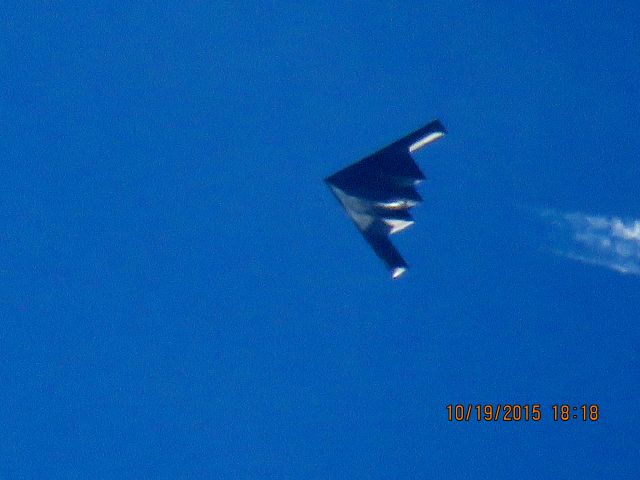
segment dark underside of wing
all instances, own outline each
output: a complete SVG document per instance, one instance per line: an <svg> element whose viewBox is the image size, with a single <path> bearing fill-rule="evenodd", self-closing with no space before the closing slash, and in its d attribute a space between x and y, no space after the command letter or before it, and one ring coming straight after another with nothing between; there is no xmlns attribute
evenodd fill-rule
<svg viewBox="0 0 640 480"><path fill-rule="evenodd" d="M377 227L371 228L364 230L360 230L362 234L374 251L377 256L383 261L390 272L393 278L397 278L405 272L408 267L407 264L390 240L388 236L388 232L384 230L382 224Z"/></svg>
<svg viewBox="0 0 640 480"><path fill-rule="evenodd" d="M370 188L387 184L391 186L395 185L400 186L404 185L411 186L417 181L425 180L425 177L411 156L408 151L385 149L337 172L326 179L328 183L349 188L366 187Z"/></svg>

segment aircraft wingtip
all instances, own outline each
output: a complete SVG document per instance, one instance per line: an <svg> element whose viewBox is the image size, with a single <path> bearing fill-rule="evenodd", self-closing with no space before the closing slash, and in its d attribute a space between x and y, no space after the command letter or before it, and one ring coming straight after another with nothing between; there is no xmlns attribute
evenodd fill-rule
<svg viewBox="0 0 640 480"><path fill-rule="evenodd" d="M399 278L407 271L407 267L402 266L398 266L398 267L393 268L391 272L392 279L394 279L394 280Z"/></svg>

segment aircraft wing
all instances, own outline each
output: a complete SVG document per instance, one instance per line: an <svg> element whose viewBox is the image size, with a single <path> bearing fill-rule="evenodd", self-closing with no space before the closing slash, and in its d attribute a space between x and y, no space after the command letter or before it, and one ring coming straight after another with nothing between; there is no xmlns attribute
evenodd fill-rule
<svg viewBox="0 0 640 480"><path fill-rule="evenodd" d="M388 238L389 232L383 225L381 221L373 223L372 227L366 230L360 230L364 237L372 248L377 256L382 260L394 279L399 277L407 270L408 266L398 251Z"/></svg>

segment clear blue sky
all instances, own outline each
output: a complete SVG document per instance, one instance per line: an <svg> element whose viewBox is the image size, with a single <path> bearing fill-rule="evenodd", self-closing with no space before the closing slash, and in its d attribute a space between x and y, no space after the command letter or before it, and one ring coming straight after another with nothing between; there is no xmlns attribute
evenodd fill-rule
<svg viewBox="0 0 640 480"><path fill-rule="evenodd" d="M4 2L0 16L0 478L84 479L89 478L385 479L640 478L639 347L640 275L614 268L619 259L638 266L640 252L632 225L640 216L640 87L640 9L635 2L459 2L356 2L345 5L182 1L174 2L24 2ZM393 283L323 183L325 176L437 117L447 125L450 135L415 155L428 180L420 188L426 202L415 211L416 224L393 240L412 267L407 276ZM451 403L540 403L541 422L448 422L445 406ZM599 404L601 419L595 423L552 421L551 404Z"/></svg>

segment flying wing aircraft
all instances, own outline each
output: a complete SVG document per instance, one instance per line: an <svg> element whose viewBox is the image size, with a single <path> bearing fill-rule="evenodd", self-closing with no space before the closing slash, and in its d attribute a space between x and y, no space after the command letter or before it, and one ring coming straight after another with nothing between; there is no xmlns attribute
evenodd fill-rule
<svg viewBox="0 0 640 480"><path fill-rule="evenodd" d="M327 177L325 181L376 254L385 264L389 270L393 279L399 278L409 267L389 239L389 235L399 232L414 223L409 210L423 200L415 188L425 177L411 156L412 153L445 135L446 130L440 121L436 120L402 138L373 154Z"/></svg>

